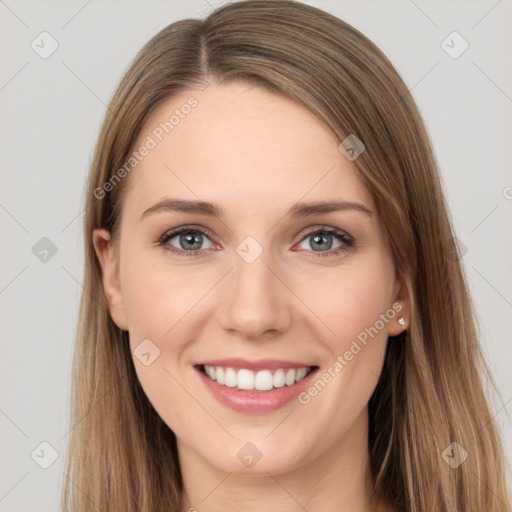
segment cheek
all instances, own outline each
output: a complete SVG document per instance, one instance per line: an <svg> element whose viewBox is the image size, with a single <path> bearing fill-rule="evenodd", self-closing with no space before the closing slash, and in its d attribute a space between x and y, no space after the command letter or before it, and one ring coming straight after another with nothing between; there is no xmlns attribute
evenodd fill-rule
<svg viewBox="0 0 512 512"><path fill-rule="evenodd" d="M323 333L319 340L328 354L318 377L320 381L303 402L322 393L323 399L313 401L318 405L330 405L330 410L339 412L341 422L343 414L352 419L364 407L374 390L381 372L388 336L388 325L393 321L396 314L392 307L394 269L392 263L384 259L367 260L367 262L345 268L342 272L333 272L329 279L317 279L317 286L310 289L307 299L322 322L318 331ZM323 389L329 389L324 394Z"/></svg>
<svg viewBox="0 0 512 512"><path fill-rule="evenodd" d="M182 271L178 265L172 266L163 261L155 262L148 254L137 257L136 252L125 251L126 256L121 269L123 298L129 325L129 335L135 370L139 381L148 399L161 417L177 433L182 433L181 422L176 420L175 409L191 408L190 398L180 383L184 382L181 365L192 336L194 320L201 297L205 294L205 286L212 286L215 281L207 277L201 279L189 269ZM140 356L149 353L148 361Z"/></svg>
<svg viewBox="0 0 512 512"><path fill-rule="evenodd" d="M363 410L374 390L381 372L388 336L388 324L393 321L396 312L392 309L394 269L390 261L377 258L366 265L348 266L342 272L334 273L331 279L318 281L318 287L310 289L309 300L321 319L330 329L323 329L321 340L329 355L311 387L303 394L299 403L323 424L330 425L325 433L326 440L347 428Z"/></svg>
<svg viewBox="0 0 512 512"><path fill-rule="evenodd" d="M329 329L325 331L332 335L324 337L331 349L337 352L346 350L351 341L358 338L364 340L364 333L377 324L378 335L387 339L387 326L389 321L382 323L379 319L388 312L388 317L395 313L392 309L393 275L393 267L385 261L373 261L369 260L366 265L359 264L347 267L340 271L335 270L315 280L315 287L304 288L304 295L314 311Z"/></svg>
<svg viewBox="0 0 512 512"><path fill-rule="evenodd" d="M204 273L200 276L189 268L168 265L160 259L156 264L149 258L142 257L137 259L128 257L124 261L123 298L130 329L130 334L137 338L153 337L162 341L172 334L172 330L182 322L189 314L193 314L194 307L198 304L207 290L214 286L215 280Z"/></svg>

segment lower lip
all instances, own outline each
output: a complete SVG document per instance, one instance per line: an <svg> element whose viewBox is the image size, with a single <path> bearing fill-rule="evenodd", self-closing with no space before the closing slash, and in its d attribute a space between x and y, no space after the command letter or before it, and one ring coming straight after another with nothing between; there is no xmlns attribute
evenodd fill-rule
<svg viewBox="0 0 512 512"><path fill-rule="evenodd" d="M219 384L204 374L198 367L194 368L208 389L219 402L238 412L261 414L278 410L293 400L303 391L308 387L311 380L318 368L314 368L304 379L292 385L261 392L257 391L241 390L235 387L229 387Z"/></svg>

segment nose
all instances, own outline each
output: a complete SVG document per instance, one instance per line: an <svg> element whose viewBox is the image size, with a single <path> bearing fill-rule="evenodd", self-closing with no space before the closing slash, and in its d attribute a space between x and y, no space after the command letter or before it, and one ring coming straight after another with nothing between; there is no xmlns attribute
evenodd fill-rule
<svg viewBox="0 0 512 512"><path fill-rule="evenodd" d="M234 258L234 267L225 281L223 291L226 299L221 301L222 305L218 310L221 325L225 330L238 333L240 337L254 341L262 338L274 336L287 330L291 324L291 293L285 285L286 280L277 267L266 255L265 251L254 261L249 263L235 253Z"/></svg>

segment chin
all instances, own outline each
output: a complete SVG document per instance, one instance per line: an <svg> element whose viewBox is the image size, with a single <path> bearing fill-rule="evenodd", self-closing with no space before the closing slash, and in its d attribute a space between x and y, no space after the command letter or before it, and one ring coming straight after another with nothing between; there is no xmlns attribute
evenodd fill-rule
<svg viewBox="0 0 512 512"><path fill-rule="evenodd" d="M243 475L263 476L284 474L297 469L307 462L308 454L298 451L296 446L279 443L271 443L263 436L259 439L253 436L244 438L253 440L240 442L232 440L228 445L224 444L220 452L198 454L212 465L225 472ZM302 448L311 444L300 442Z"/></svg>

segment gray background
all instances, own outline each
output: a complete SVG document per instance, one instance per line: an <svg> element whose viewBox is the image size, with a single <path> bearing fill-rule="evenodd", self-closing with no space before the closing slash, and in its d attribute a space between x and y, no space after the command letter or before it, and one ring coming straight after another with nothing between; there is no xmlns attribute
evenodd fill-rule
<svg viewBox="0 0 512 512"><path fill-rule="evenodd" d="M1 397L0 408L1 450L0 511L49 511L58 509L69 430L70 372L83 269L81 213L85 178L102 117L116 85L137 51L150 37L170 23L186 17L203 17L221 3L204 0L138 1L88 1L47 2L0 0L1 46L0 90L1 114L1 154L0 222L2 242L0 285L1 325ZM360 1L319 0L306 2L326 10L355 26L381 47L395 65L414 95L430 134L441 172L482 332L482 345L501 394L491 404L503 432L510 464L512 449L512 343L510 333L512 326L512 115L512 0L497 0L435 2L426 0ZM455 30L469 43L469 48L456 59L447 54L440 43ZM58 49L45 60L30 46L33 40L47 51L51 40L38 37L45 30L58 42ZM46 470L39 466L52 463L52 450L43 441L55 448L57 458ZM49 246L46 236L58 251L40 252ZM458 50L460 42L448 43Z"/></svg>

